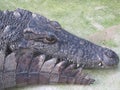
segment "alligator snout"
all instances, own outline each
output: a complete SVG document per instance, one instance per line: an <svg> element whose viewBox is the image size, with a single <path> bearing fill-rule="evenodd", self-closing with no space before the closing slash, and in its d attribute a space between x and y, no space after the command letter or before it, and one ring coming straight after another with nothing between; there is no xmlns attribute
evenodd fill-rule
<svg viewBox="0 0 120 90"><path fill-rule="evenodd" d="M47 20L47 19L43 17L44 18L39 17L39 15L34 15L36 16L32 17L27 26L28 27L24 29L23 34L24 38L25 39L21 40L23 44L23 40L24 40L26 44L26 48L31 48L36 51L40 51L39 52L49 56L58 58L60 60L69 61L78 65L79 66L84 66L84 68L104 68L113 67L118 65L119 59L117 55L114 51L111 50L100 46L93 43L89 41L76 36L68 32L61 27L58 22L54 21ZM43 21L45 21L44 23L43 25Z"/></svg>

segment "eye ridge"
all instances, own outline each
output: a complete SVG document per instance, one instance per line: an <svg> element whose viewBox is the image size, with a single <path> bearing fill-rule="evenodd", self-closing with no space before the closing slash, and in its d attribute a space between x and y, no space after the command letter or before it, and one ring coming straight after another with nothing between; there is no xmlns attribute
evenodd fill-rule
<svg viewBox="0 0 120 90"><path fill-rule="evenodd" d="M55 39L55 37L51 35L50 36L45 38L49 41L54 41Z"/></svg>

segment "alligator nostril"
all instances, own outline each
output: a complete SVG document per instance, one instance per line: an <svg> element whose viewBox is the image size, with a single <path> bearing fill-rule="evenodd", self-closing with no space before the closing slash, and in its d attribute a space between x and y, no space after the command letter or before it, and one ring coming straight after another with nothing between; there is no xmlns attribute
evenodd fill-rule
<svg viewBox="0 0 120 90"><path fill-rule="evenodd" d="M104 53L110 58L114 58L116 56L114 52L110 50L108 50Z"/></svg>
<svg viewBox="0 0 120 90"><path fill-rule="evenodd" d="M119 58L117 54L113 51L109 49L106 49L104 53L105 57L104 55L104 60L103 61L106 66L117 66L119 62Z"/></svg>

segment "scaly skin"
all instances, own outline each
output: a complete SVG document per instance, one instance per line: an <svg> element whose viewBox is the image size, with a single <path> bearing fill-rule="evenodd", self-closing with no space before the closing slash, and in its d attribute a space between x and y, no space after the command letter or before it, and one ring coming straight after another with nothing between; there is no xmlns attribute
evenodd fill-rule
<svg viewBox="0 0 120 90"><path fill-rule="evenodd" d="M76 65L69 62L64 61L60 61L56 58L51 58L43 54L39 54L35 55L32 50L28 49L21 49L21 50L14 52L8 55L5 59L4 69L0 74L3 77L1 78L0 79L0 90L3 89L10 88L8 87L22 86L38 84L58 84L56 83L63 84L77 84L88 85L93 83L94 81L94 79L89 78L87 74L82 73L82 68L77 68Z"/></svg>
<svg viewBox="0 0 120 90"><path fill-rule="evenodd" d="M19 78L25 77L26 75L27 80L27 84L29 80L29 70L32 64L31 63L35 57L40 55L43 54L49 58L53 59L56 58L56 60L54 60L58 63L53 63L49 65L57 66L56 65L56 64L63 61L67 63L67 64L72 63L69 65L74 64L76 67L75 71L76 70L80 67L81 68L112 68L117 66L119 62L119 59L117 54L113 51L107 48L102 47L84 39L78 37L66 31L62 28L58 22L54 21L52 21L38 14L35 14L29 11L21 9L18 9L14 11L0 11L0 62L0 78L2 82L0 82L4 89L5 88L7 87L6 85L8 85L2 81L4 81L4 76L7 75L6 70L6 58L14 52L17 56L15 56L12 60L18 65L14 68L13 72L13 76L17 75L15 79L15 86L18 82L19 85ZM22 55L20 54L22 49L27 49L32 51L34 57L30 56L28 57L30 58L26 58L26 56L22 58ZM81 85L82 84L89 84L93 82L93 81L90 82L89 80L87 81L83 79L79 80ZM66 76L66 75L63 69L63 71L57 75L64 75L67 77L72 77L70 76ZM50 78L46 80L50 82L50 79L51 74L52 70L51 69L50 75L46 76L46 78ZM84 74L82 77L81 73L78 78L84 78ZM69 73L74 73L70 70L65 70ZM26 83L25 78L22 82ZM72 80L67 80L67 82L71 81L73 84ZM38 67L37 67L39 71L42 70ZM51 60L47 59L45 59L49 62ZM26 62L26 65L23 64L23 62ZM45 73L48 73L49 69L48 71L45 71ZM40 72L39 72L39 76L42 73ZM13 59L17 58L17 61ZM68 65L64 68L69 67ZM12 85L8 86L9 88ZM39 65L36 65L33 67L37 66ZM75 77L74 75L72 78ZM58 82L60 81L55 81Z"/></svg>

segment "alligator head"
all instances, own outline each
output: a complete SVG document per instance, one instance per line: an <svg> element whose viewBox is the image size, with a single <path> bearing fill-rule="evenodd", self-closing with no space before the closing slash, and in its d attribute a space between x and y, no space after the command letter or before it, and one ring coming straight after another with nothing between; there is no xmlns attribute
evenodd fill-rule
<svg viewBox="0 0 120 90"><path fill-rule="evenodd" d="M58 22L49 20L44 17L37 14L33 14L31 19L28 24L26 29L24 29L23 34L22 44L19 45L19 47L31 48L36 52L43 53L52 57L56 57L60 60L64 60L77 64L77 66L84 66L84 68L109 68L114 67L118 65L119 61L118 55L113 51L107 48L102 47L95 44L91 42L84 39L78 37L68 32L62 28Z"/></svg>

